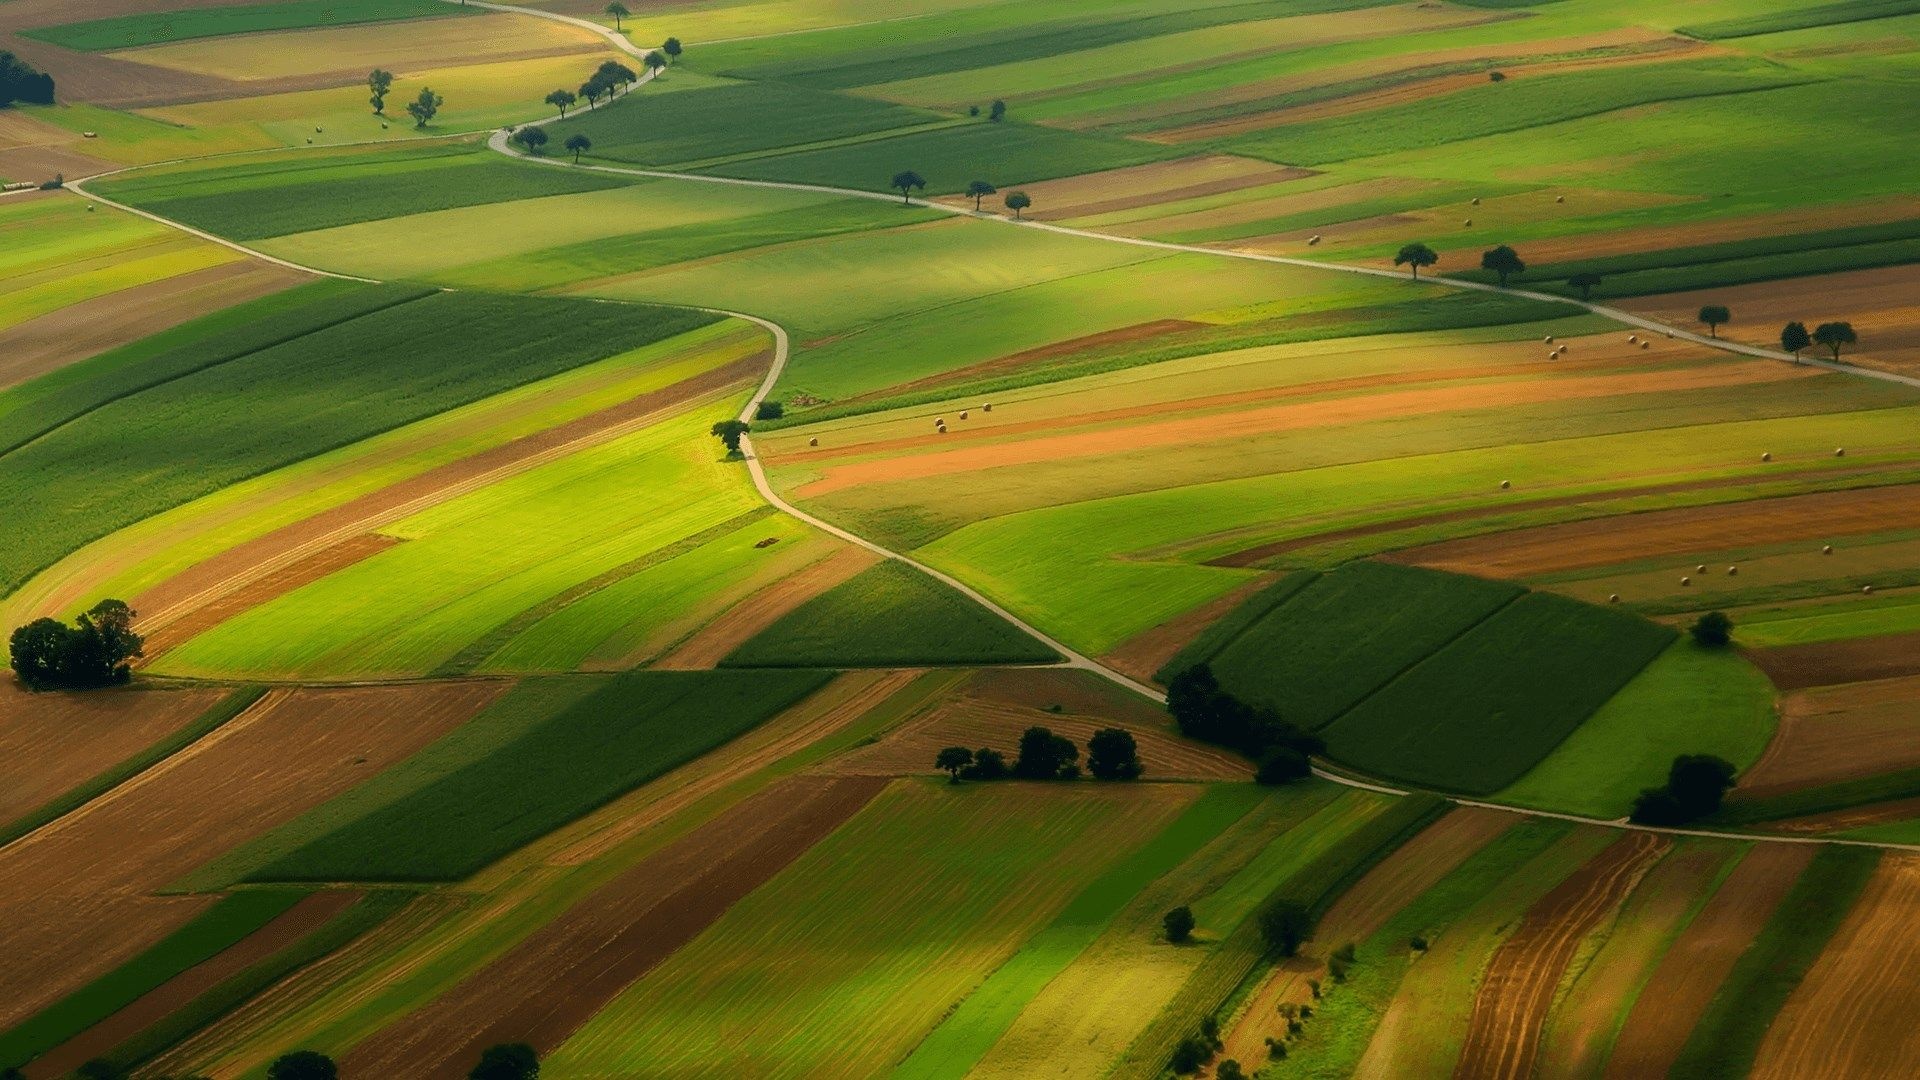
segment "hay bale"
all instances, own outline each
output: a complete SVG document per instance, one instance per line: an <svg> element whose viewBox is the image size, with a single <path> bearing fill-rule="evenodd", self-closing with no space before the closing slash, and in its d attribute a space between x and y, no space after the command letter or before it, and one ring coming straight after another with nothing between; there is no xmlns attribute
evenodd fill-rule
<svg viewBox="0 0 1920 1080"><path fill-rule="evenodd" d="M1508 480L1503 480L1500 484L1501 490L1509 490L1511 487L1511 482Z"/></svg>
<svg viewBox="0 0 1920 1080"><path fill-rule="evenodd" d="M819 445L819 441L817 437L809 438L809 447L816 447Z"/></svg>
<svg viewBox="0 0 1920 1080"><path fill-rule="evenodd" d="M1738 572L1738 568L1737 565L1730 565L1727 570L1727 574L1730 576L1737 576Z"/></svg>
<svg viewBox="0 0 1920 1080"><path fill-rule="evenodd" d="M1683 576L1680 580L1680 586L1685 587L1690 586L1691 582L1691 577Z"/></svg>
<svg viewBox="0 0 1920 1080"><path fill-rule="evenodd" d="M1834 457L1844 457L1846 452L1844 447L1837 448L1834 452Z"/></svg>
<svg viewBox="0 0 1920 1080"><path fill-rule="evenodd" d="M1562 196L1556 196L1556 203L1564 203L1566 197Z"/></svg>
<svg viewBox="0 0 1920 1080"><path fill-rule="evenodd" d="M1831 544L1823 545L1822 551L1823 555L1831 555L1833 552L1833 548Z"/></svg>
<svg viewBox="0 0 1920 1080"><path fill-rule="evenodd" d="M1478 196L1471 199L1471 205L1477 206L1481 204L1481 200Z"/></svg>
<svg viewBox="0 0 1920 1080"><path fill-rule="evenodd" d="M1870 584L1862 586L1862 592L1865 594L1870 594L1874 591L1874 586Z"/></svg>
<svg viewBox="0 0 1920 1080"><path fill-rule="evenodd" d="M1463 225L1468 227L1472 226L1473 222L1471 218L1464 219Z"/></svg>
<svg viewBox="0 0 1920 1080"><path fill-rule="evenodd" d="M1317 246L1320 242L1322 238L1320 234L1315 234L1309 238L1307 242L1308 246Z"/></svg>
<svg viewBox="0 0 1920 1080"><path fill-rule="evenodd" d="M1770 452L1763 452L1760 459L1763 462L1769 462L1772 460Z"/></svg>
<svg viewBox="0 0 1920 1080"><path fill-rule="evenodd" d="M969 418L969 413L967 410L963 410L959 415L960 420L965 420Z"/></svg>
<svg viewBox="0 0 1920 1080"><path fill-rule="evenodd" d="M1640 348L1644 350L1650 348L1650 342L1644 341L1640 343Z"/></svg>
<svg viewBox="0 0 1920 1080"><path fill-rule="evenodd" d="M982 408L981 406L983 412L991 412L993 408L992 403L983 403Z"/></svg>
<svg viewBox="0 0 1920 1080"><path fill-rule="evenodd" d="M1545 343L1552 344L1555 340L1554 336L1550 334L1543 336L1543 342Z"/></svg>
<svg viewBox="0 0 1920 1080"><path fill-rule="evenodd" d="M934 422L937 427L945 426L945 422L943 417L936 417Z"/></svg>
<svg viewBox="0 0 1920 1080"><path fill-rule="evenodd" d="M1627 340L1631 343L1638 343L1638 338L1636 334L1630 334Z"/></svg>
<svg viewBox="0 0 1920 1080"><path fill-rule="evenodd" d="M1621 598L1618 593L1609 594L1608 603L1619 603Z"/></svg>

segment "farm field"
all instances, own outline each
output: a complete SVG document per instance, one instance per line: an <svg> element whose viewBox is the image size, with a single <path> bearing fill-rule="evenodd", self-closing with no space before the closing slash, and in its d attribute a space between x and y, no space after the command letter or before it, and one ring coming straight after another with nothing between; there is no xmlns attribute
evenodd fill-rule
<svg viewBox="0 0 1920 1080"><path fill-rule="evenodd" d="M1115 0L710 0L638 5L373 0L0 2L0 215L0 595L11 677L0 703L0 1070L30 1079L279 1076L290 1051L323 1054L343 1077L464 1077L501 1045L524 1044L549 1077L1226 1078L1909 1075L1919 1062L1906 996L1920 826L1920 348L1911 313L1920 235L1908 93L1920 71L1920 8L1908 3Z"/></svg>

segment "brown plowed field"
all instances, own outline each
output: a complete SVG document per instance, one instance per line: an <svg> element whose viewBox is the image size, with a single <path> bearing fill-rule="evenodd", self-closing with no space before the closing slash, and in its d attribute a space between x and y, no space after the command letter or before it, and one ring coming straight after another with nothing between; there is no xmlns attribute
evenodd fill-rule
<svg viewBox="0 0 1920 1080"><path fill-rule="evenodd" d="M616 995L710 925L728 909L854 815L887 785L881 778L790 778L736 805L620 876L432 1003L404 1017L351 1050L340 1063L343 1076L427 1078L462 1076L483 1047L502 1042L529 1042L543 1054L551 1051Z"/></svg>
<svg viewBox="0 0 1920 1080"><path fill-rule="evenodd" d="M189 724L223 696L216 690L146 691L123 690L34 694L21 690L11 676L0 676L0 823L14 821Z"/></svg>
<svg viewBox="0 0 1920 1080"><path fill-rule="evenodd" d="M506 688L503 681L476 681L324 690L277 690L208 737L68 816L0 851L0 956L0 1027L9 1026L130 958L204 909L211 898L150 895L193 869L351 787L428 744L480 710Z"/></svg>
<svg viewBox="0 0 1920 1080"><path fill-rule="evenodd" d="M1920 982L1920 937L1913 930L1920 921L1920 857L1888 853L1848 917L1778 1014L1762 1045L1752 1077L1758 1080L1791 1080L1808 1077L1909 1077L1920 1075L1920 996L1913 991Z"/></svg>
<svg viewBox="0 0 1920 1080"><path fill-rule="evenodd" d="M145 615L144 627L159 627L283 567L441 501L644 427L662 412L750 379L763 371L770 357L763 353L729 364L667 387L436 468L229 549L186 570L134 599L133 606Z"/></svg>
<svg viewBox="0 0 1920 1080"><path fill-rule="evenodd" d="M1626 1018L1604 1074L1611 1080L1640 1080L1667 1075L1701 1016L1740 955L1749 947L1813 856L1812 845L1764 844L1756 845L1725 880L1667 952Z"/></svg>
<svg viewBox="0 0 1920 1080"><path fill-rule="evenodd" d="M1762 797L1920 766L1920 678L1903 678L1810 690L1787 695L1781 702L1779 726L1764 755L1740 777L1739 792L1742 797Z"/></svg>
<svg viewBox="0 0 1920 1080"><path fill-rule="evenodd" d="M186 970L31 1063L24 1070L29 1080L58 1080L92 1059L101 1057L231 977L305 937L357 902L362 894L350 890L313 893L252 934L200 964Z"/></svg>
<svg viewBox="0 0 1920 1080"><path fill-rule="evenodd" d="M1875 680L1886 680L1920 673L1920 633L1898 634L1748 650L1745 655L1783 691Z"/></svg>
<svg viewBox="0 0 1920 1080"><path fill-rule="evenodd" d="M1505 532L1442 542L1402 551L1395 560L1486 577L1523 579L1554 572L1598 567L1658 556L1689 557L1693 552L1723 550L1752 545L1872 533L1911 526L1920 519L1920 485L1896 485L1759 499L1748 503L1663 510Z"/></svg>
<svg viewBox="0 0 1920 1080"><path fill-rule="evenodd" d="M296 271L249 259L243 259L86 300L0 331L0 388L18 384L118 346L133 342L197 317L284 289L309 278ZM0 175L10 175L4 156L0 154Z"/></svg>
<svg viewBox="0 0 1920 1080"><path fill-rule="evenodd" d="M1151 682L1156 672L1210 625L1225 616L1254 594L1272 583L1272 578L1264 575L1248 582L1219 598L1128 639L1100 658L1103 663L1143 682Z"/></svg>
<svg viewBox="0 0 1920 1080"><path fill-rule="evenodd" d="M846 546L744 599L707 624L655 666L664 670L710 669L752 637L806 601L837 586L881 560L880 556L855 545Z"/></svg>
<svg viewBox="0 0 1920 1080"><path fill-rule="evenodd" d="M951 746L990 747L1002 751L1010 763L1016 755L1021 734L1030 727L1041 725L1081 746L1100 728L1121 727L1134 734L1147 779L1188 779L1244 781L1250 778L1252 768L1245 760L1203 744L1186 741L1173 735L1165 721L1149 726L1130 721L1059 714L962 698L939 706L926 716L906 725L876 743L853 750L823 767L823 771L841 775L890 776L928 775L936 773L932 762L940 749Z"/></svg>
<svg viewBox="0 0 1920 1080"><path fill-rule="evenodd" d="M1163 728L1169 720L1163 708L1090 672L1063 668L1013 668L984 668L971 677L963 691L965 697L995 705L1060 712L1090 718L1109 718L1152 728Z"/></svg>
<svg viewBox="0 0 1920 1080"><path fill-rule="evenodd" d="M149 661L232 618L307 584L362 561L403 542L399 539L376 533L365 533L320 550L252 581L244 586L147 633L145 651Z"/></svg>
<svg viewBox="0 0 1920 1080"><path fill-rule="evenodd" d="M1909 821L1920 818L1920 798L1907 798L1861 805L1840 810L1777 821L1766 822L1759 826L1770 831L1793 834L1823 834L1878 825Z"/></svg>
<svg viewBox="0 0 1920 1080"><path fill-rule="evenodd" d="M1754 384L1804 378L1815 370L1779 364L1737 362L1632 374L1587 375L1486 384L1455 385L1277 405L1074 432L883 459L827 466L822 477L799 488L795 494L805 499L868 483L920 479L1004 467L1200 443L1222 442L1290 430L1331 427L1450 412ZM1201 401L1139 409L1143 417L1197 407ZM981 434L999 437L1014 433L1006 428L986 428ZM907 445L924 449L925 438L906 440ZM1134 418L1104 414L1086 421ZM868 451L886 449L883 443L862 448Z"/></svg>
<svg viewBox="0 0 1920 1080"><path fill-rule="evenodd" d="M1801 320L1811 327L1822 321L1843 320L1853 323L1861 343L1842 356L1860 364L1911 374L1920 373L1920 264L1797 278L1700 292L1669 294L1626 303L1632 311L1679 324L1690 323L1703 303L1728 304L1740 319L1722 330L1729 339L1777 349L1777 329L1789 320ZM1827 355L1817 345L1811 355Z"/></svg>
<svg viewBox="0 0 1920 1080"><path fill-rule="evenodd" d="M1466 1041L1454 1072L1456 1080L1523 1079L1533 1075L1544 1025L1557 989L1582 940L1614 912L1647 871L1666 853L1671 841L1652 833L1628 832L1547 894L1528 911L1518 928L1494 952L1475 999Z"/></svg>

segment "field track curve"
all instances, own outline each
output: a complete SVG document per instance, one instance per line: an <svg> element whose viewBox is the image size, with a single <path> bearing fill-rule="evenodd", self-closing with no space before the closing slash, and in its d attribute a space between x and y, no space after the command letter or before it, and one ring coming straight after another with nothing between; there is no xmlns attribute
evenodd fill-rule
<svg viewBox="0 0 1920 1080"><path fill-rule="evenodd" d="M771 487L748 434L742 436L742 451L756 489L769 504L793 518L885 558L911 566L960 592L1065 658L1060 666L1085 670L1164 705L1166 694L1065 645L957 578L805 512L780 497ZM1825 369L1920 388L1920 379L1790 354L1701 335L1611 307L1543 293L1476 282L1430 277L1431 284L1569 304L1618 322L1721 351ZM1170 243L1015 219L924 200L908 199L910 204L955 215L1094 240L1178 252L1396 279L1403 276L1396 270ZM1637 825L1623 819L1604 819L1513 806L1439 793L1455 805L1513 812L1529 816L1622 830L1779 844L1836 845L1920 853L1920 844L1815 836L1797 836ZM792 182L751 180L626 167L590 165L520 153L509 145L507 128L488 137L489 149L534 164L642 177L826 194L892 202L896 197L887 193ZM85 182L145 167L135 166L67 182L67 188L92 201L171 227L276 265L321 276L378 284L377 280L331 272L286 260L88 191ZM783 374L791 352L787 329L761 316L716 308L701 308L712 313L742 319L768 330L775 339L774 359L739 416L745 422ZM591 21L544 10L472 0L476 6L589 27L630 55L644 56L648 50ZM1347 787L1402 797L1413 792L1346 772L1314 767L1315 776ZM637 90L658 73L648 70L627 91ZM543 126L560 118L544 117L522 126Z"/></svg>

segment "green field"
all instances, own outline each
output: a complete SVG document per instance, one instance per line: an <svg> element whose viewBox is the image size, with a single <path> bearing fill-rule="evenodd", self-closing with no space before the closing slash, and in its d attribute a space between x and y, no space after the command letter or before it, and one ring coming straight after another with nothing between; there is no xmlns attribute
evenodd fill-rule
<svg viewBox="0 0 1920 1080"><path fill-rule="evenodd" d="M1529 593L1426 658L1324 729L1330 756L1365 772L1442 789L1486 795L1507 786L1546 756L1671 643L1674 632L1655 623L1547 594Z"/></svg>
<svg viewBox="0 0 1920 1080"><path fill-rule="evenodd" d="M1223 688L1246 701L1274 709L1284 719L1310 729L1322 728L1410 667L1488 618L1522 593L1518 586L1382 563L1360 562L1326 573L1224 646L1210 663Z"/></svg>
<svg viewBox="0 0 1920 1080"><path fill-rule="evenodd" d="M277 3L249 4L138 14L30 29L24 35L67 48L84 51L101 51L209 37L267 31L302 29L461 14L466 9L450 7L440 0L283 0Z"/></svg>
<svg viewBox="0 0 1920 1080"><path fill-rule="evenodd" d="M727 657L723 664L733 667L886 667L943 664L1045 663L1058 659L1049 649L959 593L919 571L889 559L791 611Z"/></svg>
<svg viewBox="0 0 1920 1080"><path fill-rule="evenodd" d="M315 839L253 871L255 881L452 881L478 871L497 858L754 727L824 684L822 672L634 672L616 677L584 697L568 703L518 736L495 743L480 757L472 740L461 739L440 750L432 747L397 767L389 799L374 806L352 806L316 812L340 823ZM525 722L518 706L497 722L509 728Z"/></svg>
<svg viewBox="0 0 1920 1080"><path fill-rule="evenodd" d="M1800 7L1796 9L1700 23L1679 27L1679 32L1709 40L1722 40L1890 17L1920 12L1920 4L1912 0L1841 0L1841 2Z"/></svg>

